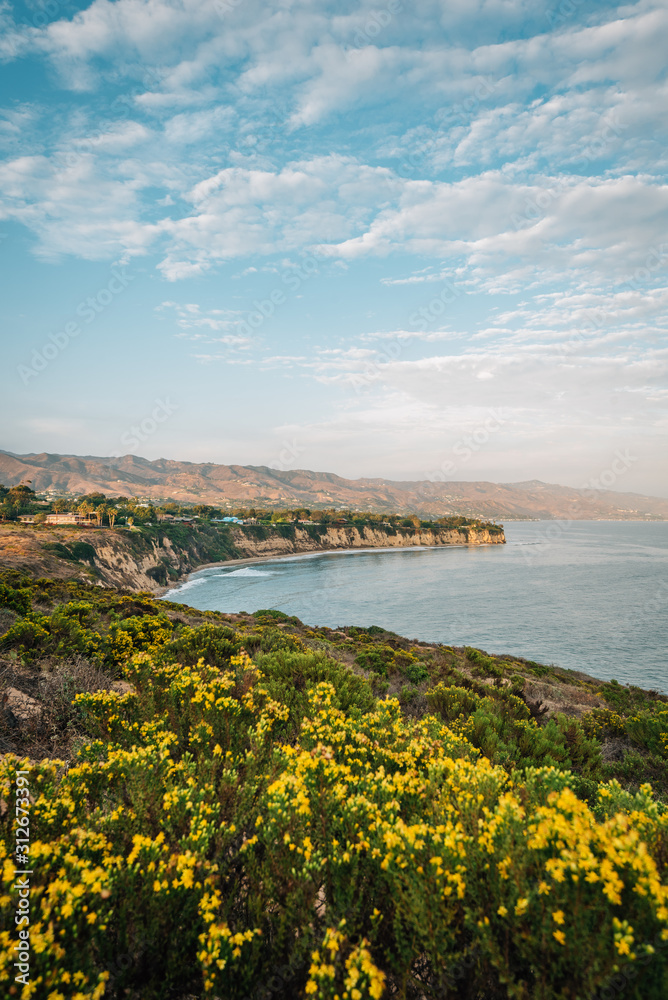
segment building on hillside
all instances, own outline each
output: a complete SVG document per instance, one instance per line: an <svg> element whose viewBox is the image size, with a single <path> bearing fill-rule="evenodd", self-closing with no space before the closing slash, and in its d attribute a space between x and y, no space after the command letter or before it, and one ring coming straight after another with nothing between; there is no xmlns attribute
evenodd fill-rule
<svg viewBox="0 0 668 1000"><path fill-rule="evenodd" d="M45 518L45 523L51 525L72 525L84 527L95 527L98 522L94 513L82 514L71 512L62 512L64 513L47 514Z"/></svg>
<svg viewBox="0 0 668 1000"><path fill-rule="evenodd" d="M35 515L30 514L28 515L19 515L19 521L26 524L31 524L35 523Z"/></svg>

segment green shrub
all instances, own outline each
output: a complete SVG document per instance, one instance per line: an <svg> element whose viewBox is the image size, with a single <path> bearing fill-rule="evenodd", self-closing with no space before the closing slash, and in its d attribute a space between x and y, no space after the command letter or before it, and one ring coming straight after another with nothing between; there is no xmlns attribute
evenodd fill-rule
<svg viewBox="0 0 668 1000"><path fill-rule="evenodd" d="M399 695L399 700L402 705L410 705L415 702L419 694L418 689L412 685L408 684L401 687Z"/></svg>
<svg viewBox="0 0 668 1000"><path fill-rule="evenodd" d="M491 657L472 647L465 647L466 658L477 667L475 672L480 676L487 676L501 679L504 675L504 669Z"/></svg>
<svg viewBox="0 0 668 1000"><path fill-rule="evenodd" d="M262 609L253 613L253 617L262 623L277 621L300 625L301 623L299 619L294 616L287 615L287 614L276 609Z"/></svg>
<svg viewBox="0 0 668 1000"><path fill-rule="evenodd" d="M76 603L72 605L60 605L49 617L31 612L23 619L16 622L5 634L0 641L0 648L15 650L27 659L32 660L41 655L53 655L65 658L80 656L93 657L99 652L102 638L90 626L97 616L89 604Z"/></svg>
<svg viewBox="0 0 668 1000"><path fill-rule="evenodd" d="M430 675L429 671L423 663L419 662L411 662L402 668L402 672L409 682L415 685L429 679Z"/></svg>
<svg viewBox="0 0 668 1000"><path fill-rule="evenodd" d="M221 668L229 666L230 658L238 653L243 645L241 637L231 627L207 623L196 627L186 627L180 630L177 636L163 645L160 658L165 661L177 661L185 665L194 666L202 658L209 665Z"/></svg>
<svg viewBox="0 0 668 1000"><path fill-rule="evenodd" d="M32 591L30 587L16 588L0 582L0 605L11 609L21 615L25 615L31 610Z"/></svg>
<svg viewBox="0 0 668 1000"><path fill-rule="evenodd" d="M92 565L95 563L96 551L94 547L90 544L82 541L77 541L71 547L71 551L74 558L79 561L88 562Z"/></svg>
<svg viewBox="0 0 668 1000"><path fill-rule="evenodd" d="M474 693L461 687L445 685L441 683L433 689L426 692L427 701L432 711L437 712L446 723L452 722L462 717L468 717L477 707L480 703L480 697Z"/></svg>
<svg viewBox="0 0 668 1000"><path fill-rule="evenodd" d="M60 558L72 561L76 561L76 557L72 551L65 545L59 542L53 543L45 543L43 547L46 550L52 552Z"/></svg>
<svg viewBox="0 0 668 1000"><path fill-rule="evenodd" d="M272 697L289 707L293 724L298 724L306 711L309 693L318 683L329 682L334 691L334 703L337 708L347 713L354 712L366 713L372 710L375 700L369 683L345 666L332 659L322 652L295 652L283 649L257 655L256 663L267 679L267 690Z"/></svg>
<svg viewBox="0 0 668 1000"><path fill-rule="evenodd" d="M389 647L368 646L361 651L356 657L354 662L363 669L376 673L382 676L387 676L390 665L394 663L394 651Z"/></svg>
<svg viewBox="0 0 668 1000"><path fill-rule="evenodd" d="M240 1000L269 987L277 969L285 970L283 996L371 1000L408 996L572 1000L618 991L620 969L643 970L637 985L629 974L628 995L636 1000L663 1000L667 994L665 853L668 839L665 811L646 788L632 797L613 784L600 786L591 807L573 793L578 780L561 769L529 767L510 778L432 715L417 722L403 719L395 699L374 705L366 684L326 657L280 651L262 655L259 666L234 656L230 670L162 664L146 653L136 654L125 669L133 693L93 692L76 698L91 735L71 768L49 760L30 764L30 828L40 853L31 878L31 914L41 928L30 971L44 988L39 995L90 1000L135 995L147 1000L186 996ZM15 868L6 852L0 905L4 924L10 927L15 910ZM0 797L9 802L20 760L9 754L0 761ZM0 981L7 986L13 976L14 938L7 933L0 941ZM16 816L9 808L1 817L3 844L15 844ZM495 701L496 711L522 711L510 701ZM348 711L337 708L342 689L348 691Z"/></svg>

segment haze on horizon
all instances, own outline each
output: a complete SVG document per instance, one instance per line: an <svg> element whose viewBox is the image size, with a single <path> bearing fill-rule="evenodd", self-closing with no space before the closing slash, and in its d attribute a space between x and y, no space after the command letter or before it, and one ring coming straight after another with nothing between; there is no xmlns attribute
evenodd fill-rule
<svg viewBox="0 0 668 1000"><path fill-rule="evenodd" d="M31 0L0 11L0 144L0 258L7 281L3 301L2 447L13 452L110 455L323 470L350 478L514 482L536 479L580 488L612 468L618 454L631 457L609 488L668 497L666 454L668 252L666 5L658 0L627 4L476 0L470 3L304 0L78 0L40 4Z"/></svg>

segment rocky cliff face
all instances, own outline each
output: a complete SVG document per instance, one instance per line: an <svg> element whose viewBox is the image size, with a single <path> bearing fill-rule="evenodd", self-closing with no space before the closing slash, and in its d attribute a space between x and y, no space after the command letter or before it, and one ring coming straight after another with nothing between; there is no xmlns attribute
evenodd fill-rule
<svg viewBox="0 0 668 1000"><path fill-rule="evenodd" d="M121 589L144 590L160 593L201 566L228 559L264 558L308 552L363 548L497 544L506 542L503 532L493 533L486 529L424 530L409 528L389 529L330 525L326 531L315 526L296 526L287 530L238 527L218 529L196 527L173 537L123 529L36 528L14 525L0 526L0 566L17 569L34 576L75 579Z"/></svg>
<svg viewBox="0 0 668 1000"><path fill-rule="evenodd" d="M345 526L338 527L330 526L325 534L314 536L304 528L295 527L294 538L270 536L264 539L255 539L242 529L233 529L234 542L241 558L270 556L313 551L358 548L372 548L456 545L470 544L474 545L504 543L505 537L502 532L498 535L493 535L487 530L466 529L437 531L414 529L397 529L390 533L371 527L358 528Z"/></svg>

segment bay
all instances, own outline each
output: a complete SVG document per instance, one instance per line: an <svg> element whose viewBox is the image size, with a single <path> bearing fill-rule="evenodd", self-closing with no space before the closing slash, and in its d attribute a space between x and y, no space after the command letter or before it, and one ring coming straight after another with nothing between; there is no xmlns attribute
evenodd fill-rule
<svg viewBox="0 0 668 1000"><path fill-rule="evenodd" d="M341 551L284 557L242 566L217 566L201 570L164 598L201 609L235 612L274 608L299 618L311 626L377 625L407 637L456 645L472 645L492 653L509 653L668 693L668 661L665 648L668 635L668 522L547 522L505 523L507 545Z"/></svg>

